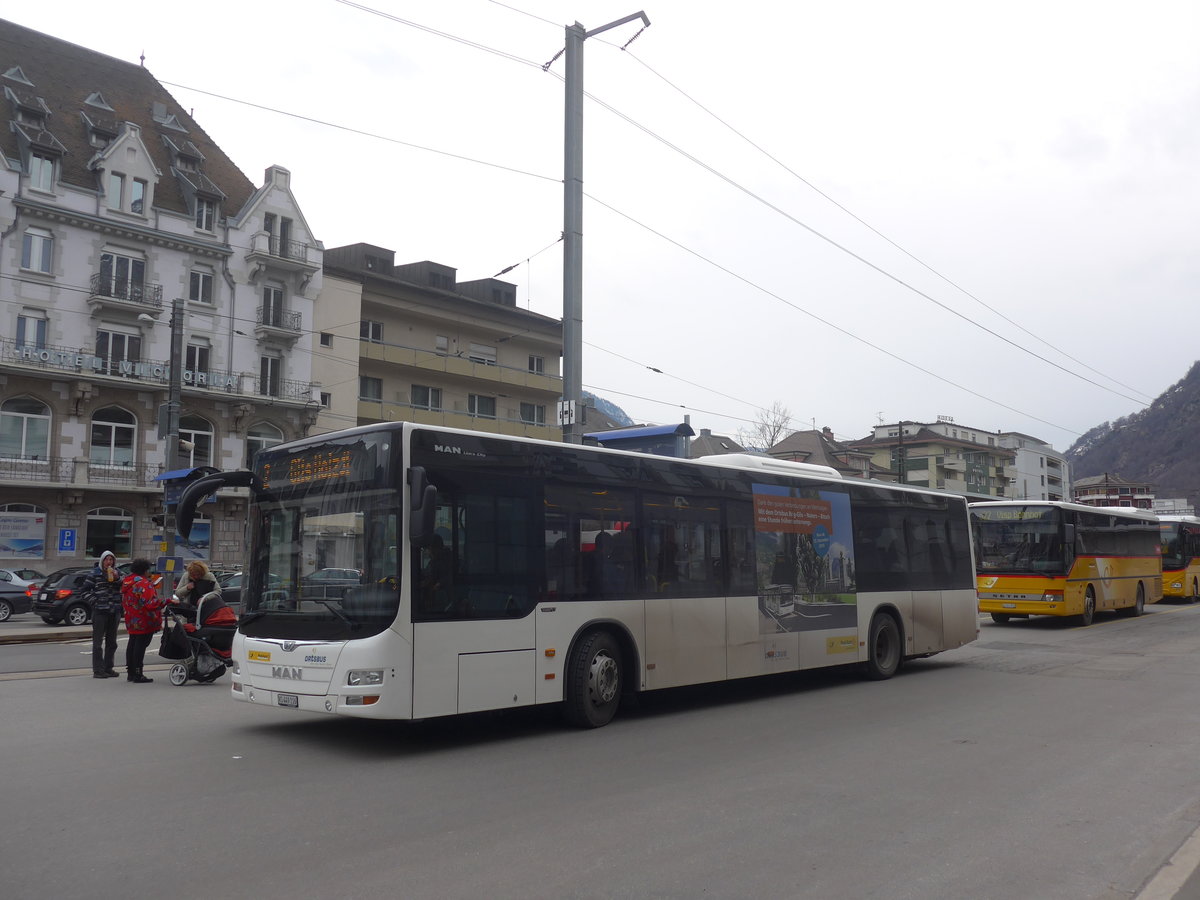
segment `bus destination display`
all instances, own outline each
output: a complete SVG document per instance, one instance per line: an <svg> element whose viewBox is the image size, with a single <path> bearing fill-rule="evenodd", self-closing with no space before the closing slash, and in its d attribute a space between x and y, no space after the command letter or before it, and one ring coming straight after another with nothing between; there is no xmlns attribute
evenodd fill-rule
<svg viewBox="0 0 1200 900"><path fill-rule="evenodd" d="M324 447L290 455L284 458L263 463L262 478L264 489L275 490L341 481L356 481L373 474L374 466L366 447L356 446Z"/></svg>

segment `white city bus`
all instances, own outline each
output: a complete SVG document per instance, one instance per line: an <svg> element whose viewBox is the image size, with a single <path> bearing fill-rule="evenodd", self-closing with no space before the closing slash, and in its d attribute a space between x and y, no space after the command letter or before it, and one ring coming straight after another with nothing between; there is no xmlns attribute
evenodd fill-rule
<svg viewBox="0 0 1200 900"><path fill-rule="evenodd" d="M624 693L853 663L875 678L891 677L903 660L960 647L979 634L967 503L960 497L898 485L843 479L832 469L743 455L690 460L389 422L327 434L259 451L252 471L211 474L190 486L179 501L179 525L186 536L197 502L223 486L250 487L249 562L234 653L232 697L261 705L375 718L417 719L538 704L561 704L569 722L593 728L610 722Z"/></svg>

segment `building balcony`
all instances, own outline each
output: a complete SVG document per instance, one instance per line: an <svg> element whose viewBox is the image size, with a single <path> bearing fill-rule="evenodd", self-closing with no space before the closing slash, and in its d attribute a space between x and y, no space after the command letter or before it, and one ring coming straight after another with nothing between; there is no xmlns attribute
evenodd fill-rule
<svg viewBox="0 0 1200 900"><path fill-rule="evenodd" d="M162 310L162 285L122 279L115 279L110 275L98 273L92 275L90 284L89 305L93 311L104 310L124 310L136 313L150 313L157 316Z"/></svg>
<svg viewBox="0 0 1200 900"><path fill-rule="evenodd" d="M309 382L303 382L254 376L253 381L254 385L253 390L255 394L261 397L305 403L313 400L313 385Z"/></svg>
<svg viewBox="0 0 1200 900"><path fill-rule="evenodd" d="M278 309L271 307L258 307L256 311L256 323L255 332L257 339L261 342L268 339L281 339L291 342L298 340L302 330L302 315L298 312Z"/></svg>
<svg viewBox="0 0 1200 900"><path fill-rule="evenodd" d="M316 248L304 242L291 240L283 240L276 236L262 231L252 236L251 248L247 254L246 261L255 268L251 275L251 281L256 281L261 274L268 271L299 274L304 285L321 268L320 255Z"/></svg>
<svg viewBox="0 0 1200 900"><path fill-rule="evenodd" d="M559 376L533 372L526 369L476 361L460 356L395 345L360 341L360 370L366 374L370 369L362 364L375 360L390 366L414 370L405 374L406 379L417 378L433 386L453 383L461 386L469 383L481 386L487 384L498 393L505 393L506 388L545 395L549 399L556 399L562 395L562 380Z"/></svg>
<svg viewBox="0 0 1200 900"><path fill-rule="evenodd" d="M77 488L97 490L130 490L144 494L161 494L163 484L154 479L163 472L163 465L147 463L132 463L105 465L92 462L87 459L52 456L44 458L30 457L0 457L0 484L14 487L34 482L44 486L56 488ZM62 502L69 506L83 502L83 491L65 491Z"/></svg>
<svg viewBox="0 0 1200 900"><path fill-rule="evenodd" d="M107 390L167 390L170 382L170 363L166 361L141 361L113 360L95 355L91 350L38 345L27 342L20 345L15 339L0 337L0 371L8 375L73 381L77 390L84 389L88 395ZM184 394L201 396L217 394L224 399L235 397L254 399L264 397L305 404L312 400L312 383L267 379L266 392L261 378L249 373L228 373L184 370L181 381Z"/></svg>
<svg viewBox="0 0 1200 900"><path fill-rule="evenodd" d="M408 421L422 424L480 431L503 435L530 437L545 440L562 441L562 428L556 424L540 424L504 417L485 417L473 416L466 412L447 409L429 409L398 403L387 403L360 399L358 403L358 419L360 423L399 421Z"/></svg>

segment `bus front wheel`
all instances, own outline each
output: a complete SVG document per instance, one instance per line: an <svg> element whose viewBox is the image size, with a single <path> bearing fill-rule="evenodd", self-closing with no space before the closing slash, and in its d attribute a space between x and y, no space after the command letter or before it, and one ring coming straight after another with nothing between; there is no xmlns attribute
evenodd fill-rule
<svg viewBox="0 0 1200 900"><path fill-rule="evenodd" d="M1011 619L1011 614L996 613L992 613L991 617L994 622L998 624L1007 624Z"/></svg>
<svg viewBox="0 0 1200 900"><path fill-rule="evenodd" d="M865 665L865 670L868 677L875 680L883 680L892 677L899 668L902 656L902 650L900 630L894 618L886 613L877 613L871 621L868 639L868 655Z"/></svg>
<svg viewBox="0 0 1200 900"><path fill-rule="evenodd" d="M621 680L620 651L616 641L610 633L603 631L594 631L585 635L578 643L568 662L566 692L564 700L564 712L568 721L577 727L594 728L608 724L615 715L620 702L622 684Z"/></svg>
<svg viewBox="0 0 1200 900"><path fill-rule="evenodd" d="M1094 588L1089 585L1086 590L1083 611L1080 615L1080 624L1084 626L1090 626L1094 620L1095 608L1095 595Z"/></svg>

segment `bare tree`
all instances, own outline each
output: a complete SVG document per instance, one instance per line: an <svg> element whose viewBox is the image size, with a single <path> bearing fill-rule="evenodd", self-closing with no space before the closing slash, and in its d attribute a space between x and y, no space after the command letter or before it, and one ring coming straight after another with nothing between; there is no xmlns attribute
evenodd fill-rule
<svg viewBox="0 0 1200 900"><path fill-rule="evenodd" d="M770 408L760 410L753 425L738 432L738 442L749 450L764 452L784 438L790 433L792 414L778 399Z"/></svg>

